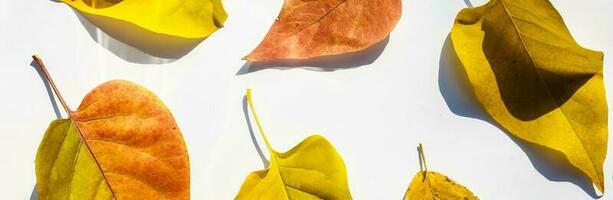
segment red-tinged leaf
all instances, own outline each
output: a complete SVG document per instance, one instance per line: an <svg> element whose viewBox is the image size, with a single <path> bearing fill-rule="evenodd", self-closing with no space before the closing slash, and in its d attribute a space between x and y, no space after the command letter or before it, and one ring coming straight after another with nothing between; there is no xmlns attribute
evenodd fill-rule
<svg viewBox="0 0 613 200"><path fill-rule="evenodd" d="M266 36L256 49L243 59L251 61L262 61L282 59L304 59L321 56L342 54L362 50L385 39L393 29L402 14L401 0L320 0L316 1L310 0L285 0L282 10Z"/></svg>

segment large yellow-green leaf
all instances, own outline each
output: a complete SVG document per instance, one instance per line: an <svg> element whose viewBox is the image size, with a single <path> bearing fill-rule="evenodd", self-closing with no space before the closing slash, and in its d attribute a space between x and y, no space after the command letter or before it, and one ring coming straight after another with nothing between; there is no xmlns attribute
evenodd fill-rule
<svg viewBox="0 0 613 200"><path fill-rule="evenodd" d="M587 175L600 191L604 192L603 164L607 150L607 107L602 70L603 53L579 47L566 27L560 15L548 0L493 0L481 7L464 9L458 13L450 35L456 52L465 69L468 79L477 99L491 118L511 134L527 142L547 147L563 153L571 164Z"/></svg>
<svg viewBox="0 0 613 200"><path fill-rule="evenodd" d="M428 171L422 146L420 143L419 148L421 163L425 170L421 170L415 175L408 188L405 195L405 200L476 200L478 199L471 191L442 174L436 172Z"/></svg>
<svg viewBox="0 0 613 200"><path fill-rule="evenodd" d="M248 200L261 199L271 200L282 199L319 199L342 200L351 199L347 181L346 169L343 160L332 145L325 139L321 136L317 135L310 136L295 147L288 151L283 153L278 152L272 149L262 129L251 99L251 93L249 89L246 96L260 132L270 153L270 163L267 169L253 172L245 180L236 198Z"/></svg>
<svg viewBox="0 0 613 200"><path fill-rule="evenodd" d="M189 199L190 172L188 154L181 134L170 112L158 97L143 87L128 81L115 80L100 85L87 94L76 111L70 110L61 96L40 60L35 58L42 70L48 78L62 104L69 115L69 119L60 119L51 123L39 147L36 157L36 173L39 199L120 199Z"/></svg>

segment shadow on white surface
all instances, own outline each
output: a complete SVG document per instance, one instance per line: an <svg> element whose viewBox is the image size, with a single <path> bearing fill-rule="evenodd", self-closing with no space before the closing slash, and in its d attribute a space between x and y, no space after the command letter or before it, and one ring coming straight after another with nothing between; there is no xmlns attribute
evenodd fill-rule
<svg viewBox="0 0 613 200"><path fill-rule="evenodd" d="M257 152L264 166L264 168L268 168L269 164L269 162L263 152L257 141L252 125L249 115L249 109L247 100L246 96L243 97L242 106L244 115L252 141Z"/></svg>
<svg viewBox="0 0 613 200"><path fill-rule="evenodd" d="M537 144L532 144L521 140L511 135L507 134L526 154L536 170L550 181L561 182L570 182L578 186L594 199L598 199L602 197L602 195L597 194L595 189L590 179L575 167L571 166L569 162L563 154L559 152Z"/></svg>
<svg viewBox="0 0 613 200"><path fill-rule="evenodd" d="M60 110L59 105L58 105L51 87L49 82L41 70L33 60L30 64L30 66L34 68L37 72L42 81L45 86L50 102L52 105L56 118L62 118ZM37 189L37 185L35 184L30 195L30 200L38 200L39 198Z"/></svg>
<svg viewBox="0 0 613 200"><path fill-rule="evenodd" d="M417 145L416 148L417 158L419 165L420 171L422 171L427 170L424 168L423 157L422 159L421 148L420 150L419 145Z"/></svg>
<svg viewBox="0 0 613 200"><path fill-rule="evenodd" d="M162 64L174 62L188 53L199 44L203 40L186 41L188 40L182 41L175 45L170 45L177 42L170 42L171 39L167 36L145 37L150 34L145 34L146 30L140 29L137 31L119 31L111 32L108 34L97 27L77 11L73 10L75 14L92 39L110 52L128 62L143 64ZM124 38L120 41L114 38ZM129 42L131 44L127 44L122 41ZM116 25L117 27L121 27L121 25Z"/></svg>
<svg viewBox="0 0 613 200"><path fill-rule="evenodd" d="M389 42L389 36L382 41L366 49L360 51L339 55L325 56L302 60L300 59L289 59L268 61L256 62L246 62L235 75L241 75L266 69L272 69L285 70L298 68L315 71L334 71L342 69L346 69L355 68L373 63L382 53Z"/></svg>
<svg viewBox="0 0 613 200"><path fill-rule="evenodd" d="M34 185L32 192L30 196L29 200L39 200L39 198L37 190L37 185Z"/></svg>
<svg viewBox="0 0 613 200"><path fill-rule="evenodd" d="M464 0L465 3L468 8L473 8L474 7L472 3L471 4L470 0Z"/></svg>
<svg viewBox="0 0 613 200"><path fill-rule="evenodd" d="M454 50L449 34L445 41L440 55L438 76L439 90L451 112L460 116L477 119L487 122L505 132L510 139L519 146L521 150L525 153L533 166L538 172L550 181L561 182L569 182L576 185L593 198L598 198L602 197L597 194L590 180L580 171L571 165L570 163L562 153L540 145L526 142L512 135L498 125L489 118L478 103L470 87L466 73L463 66Z"/></svg>
<svg viewBox="0 0 613 200"><path fill-rule="evenodd" d="M45 86L47 94L48 94L50 102L52 105L56 118L62 118L60 110L49 82L41 70L33 60L30 64L30 66L34 68L37 72L42 81Z"/></svg>
<svg viewBox="0 0 613 200"><path fill-rule="evenodd" d="M462 66L452 46L450 36L448 35L443 46L440 57L438 79L439 90L451 112L457 115L472 118L478 119L489 122L490 120L483 112L474 95L466 75L466 72Z"/></svg>

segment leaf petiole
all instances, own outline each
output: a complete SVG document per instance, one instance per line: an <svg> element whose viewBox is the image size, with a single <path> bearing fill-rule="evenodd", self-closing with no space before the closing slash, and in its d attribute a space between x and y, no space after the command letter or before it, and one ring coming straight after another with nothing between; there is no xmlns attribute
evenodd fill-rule
<svg viewBox="0 0 613 200"><path fill-rule="evenodd" d="M252 100L251 89L248 88L246 92L246 97L252 114L255 120L259 131L271 156L271 161L276 158L275 157L274 151L272 148L264 132L259 119L256 112L254 105Z"/></svg>
<svg viewBox="0 0 613 200"><path fill-rule="evenodd" d="M419 144L419 148L418 146L420 161L421 161L420 164L423 164L424 171L426 172L428 171L427 167L426 160L424 152L423 146L420 142Z"/></svg>
<svg viewBox="0 0 613 200"><path fill-rule="evenodd" d="M68 106L66 102L63 98L45 66L41 58L37 55L33 55L32 57L34 61L41 70L45 76L63 107L66 112L67 112L69 120L74 124L76 128L80 138L85 145L88 151L92 156L104 179L106 183L110 189L112 194L115 200L115 194L110 185L106 176L103 172L102 168L96 157L91 150L90 146L84 136L78 123L76 123L72 117L73 112Z"/></svg>
<svg viewBox="0 0 613 200"><path fill-rule="evenodd" d="M41 70L50 84L55 94L59 100L67 114L70 116L73 111L70 109L57 88L54 82L44 64L41 58L37 55L33 55L32 57L34 61Z"/></svg>

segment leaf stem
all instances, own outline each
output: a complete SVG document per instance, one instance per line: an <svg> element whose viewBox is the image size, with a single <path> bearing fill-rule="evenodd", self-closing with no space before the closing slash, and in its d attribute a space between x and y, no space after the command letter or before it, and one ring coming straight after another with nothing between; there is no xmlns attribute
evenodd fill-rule
<svg viewBox="0 0 613 200"><path fill-rule="evenodd" d="M271 155L271 160L275 158L274 153L273 155L274 152L264 132L259 119L256 112L254 105L252 100L251 89L248 88L246 92L247 93L246 96L252 114L255 120L256 124L263 139L267 148L267 149Z"/></svg>
<svg viewBox="0 0 613 200"><path fill-rule="evenodd" d="M424 151L423 146L420 142L419 144L419 152L420 158L422 162L420 163L423 163L423 166L426 172L428 171L426 161L425 155Z"/></svg>
<svg viewBox="0 0 613 200"><path fill-rule="evenodd" d="M64 109L70 117L70 116L73 111L70 109L57 88L54 82L44 64L41 58L37 55L33 55L32 57L33 59L41 70L50 84L55 94L59 100L62 105Z"/></svg>
<svg viewBox="0 0 613 200"><path fill-rule="evenodd" d="M97 166L101 173L101 174L113 196L113 199L117 199L115 193L112 188L95 154L91 150L91 148L88 143L84 136L80 126L71 116L73 112L69 107L61 95L49 73L46 68L41 58L37 55L33 55L32 57L45 76L52 88L55 94L58 98L64 109L68 113L69 119L74 125L78 133L81 140L85 145L88 151L93 158Z"/></svg>

